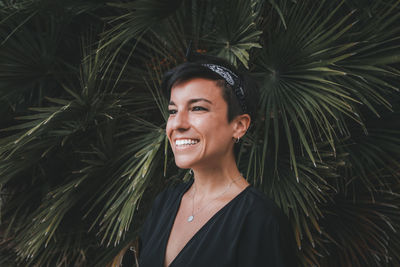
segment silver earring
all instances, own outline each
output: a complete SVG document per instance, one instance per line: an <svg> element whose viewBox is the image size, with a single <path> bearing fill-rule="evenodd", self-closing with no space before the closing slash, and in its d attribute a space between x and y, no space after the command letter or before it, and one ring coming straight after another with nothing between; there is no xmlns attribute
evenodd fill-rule
<svg viewBox="0 0 400 267"><path fill-rule="evenodd" d="M237 137L235 141L235 143L239 143L240 139L240 137Z"/></svg>
<svg viewBox="0 0 400 267"><path fill-rule="evenodd" d="M192 176L193 173L193 170L191 169L190 168L189 172Z"/></svg>

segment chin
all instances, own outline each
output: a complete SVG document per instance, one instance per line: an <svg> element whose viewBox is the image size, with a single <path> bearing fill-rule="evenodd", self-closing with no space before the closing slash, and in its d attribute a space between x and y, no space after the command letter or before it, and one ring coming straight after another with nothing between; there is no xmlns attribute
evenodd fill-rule
<svg viewBox="0 0 400 267"><path fill-rule="evenodd" d="M186 156L184 157L176 157L175 155L175 162L176 166L182 169L188 169L193 168L194 165L196 165L197 161L192 158Z"/></svg>
<svg viewBox="0 0 400 267"><path fill-rule="evenodd" d="M193 164L190 163L192 162L187 162L180 160L175 160L175 162L176 166L182 169L188 169L192 168Z"/></svg>

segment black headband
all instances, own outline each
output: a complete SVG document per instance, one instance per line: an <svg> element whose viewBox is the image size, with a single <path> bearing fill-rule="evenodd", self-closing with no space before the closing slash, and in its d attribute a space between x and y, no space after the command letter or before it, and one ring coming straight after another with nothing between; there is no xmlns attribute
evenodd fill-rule
<svg viewBox="0 0 400 267"><path fill-rule="evenodd" d="M227 68L220 65L212 64L202 64L202 66L204 66L208 68L220 76L230 85L231 85L240 104L243 112L247 114L247 107L245 101L245 94L242 85L241 79L237 75Z"/></svg>

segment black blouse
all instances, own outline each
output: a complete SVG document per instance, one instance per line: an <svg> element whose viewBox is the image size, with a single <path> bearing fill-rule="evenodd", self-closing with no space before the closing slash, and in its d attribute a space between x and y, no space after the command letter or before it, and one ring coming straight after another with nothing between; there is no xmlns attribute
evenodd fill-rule
<svg viewBox="0 0 400 267"><path fill-rule="evenodd" d="M174 267L188 266L193 267L218 267L285 266L295 266L295 251L293 239L286 218L272 201L251 186L249 186L217 212L188 242L169 266ZM157 197L153 205L152 209L145 222L139 240L139 267L159 267L163 266L168 239L183 195L189 188L194 181L187 182L166 190Z"/></svg>

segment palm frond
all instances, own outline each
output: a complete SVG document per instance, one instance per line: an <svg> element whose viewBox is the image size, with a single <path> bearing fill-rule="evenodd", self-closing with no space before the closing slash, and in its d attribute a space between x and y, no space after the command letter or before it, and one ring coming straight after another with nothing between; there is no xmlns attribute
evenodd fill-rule
<svg viewBox="0 0 400 267"><path fill-rule="evenodd" d="M324 233L328 235L337 242L329 246L339 246L335 253L328 255L321 261L321 266L335 266L346 265L349 261L354 266L387 266L389 261L398 262L398 254L392 254L390 247L391 245L398 247L400 240L398 234L399 217L398 202L399 196L389 191L383 189L372 199L368 191L353 193L351 193L347 196L341 195L337 195L334 200L335 205L328 205L324 208L326 216L321 223ZM331 247L328 251L333 251Z"/></svg>
<svg viewBox="0 0 400 267"><path fill-rule="evenodd" d="M219 1L215 14L216 22L215 20L216 28L210 37L214 40L214 44L211 48L210 53L214 53L218 56L226 59L234 65L238 65L239 61L248 69L249 51L253 48L262 48L258 41L262 32L256 28L256 23L259 18L259 9L257 9L257 1L249 1L237 0L235 1Z"/></svg>
<svg viewBox="0 0 400 267"><path fill-rule="evenodd" d="M108 22L115 26L105 33L105 40L108 40L104 43L103 47L110 45L114 47L118 47L130 41L135 41L145 32L158 23L160 23L166 18L175 12L182 2L181 0L167 2L156 0L146 1L140 0L135 2L125 3L110 3L109 5L119 11L120 15L110 18Z"/></svg>
<svg viewBox="0 0 400 267"><path fill-rule="evenodd" d="M295 157L296 143L307 153L311 160L315 162L312 152L316 150L316 140L321 138L328 141L334 150L334 141L337 135L347 134L346 120L350 118L362 126L363 122L358 113L358 104L368 101L369 95L359 87L349 87L349 83L357 83L356 73L338 68L339 65L354 56L357 42L345 40L341 37L345 34L350 35L355 22L350 19L355 16L351 12L341 17L336 16L342 6L339 5L323 17L316 15L330 5L324 2L314 5L306 3L294 5L291 9L287 18L288 31L278 31L278 36L271 32L267 38L266 48L261 54L256 63L260 71L259 75L262 80L261 101L262 115L265 122L264 155L269 143L268 137L271 130L275 144L275 150L277 155L281 132L285 133L290 152L290 158L296 173L297 165ZM379 97L379 103L386 102L385 95L374 90L374 98ZM299 22L299 17L307 18ZM370 61L371 69L375 64Z"/></svg>
<svg viewBox="0 0 400 267"><path fill-rule="evenodd" d="M163 72L185 61L186 50L190 42L195 52L222 56L255 78L260 86L258 113L253 127L244 139L238 156L239 168L250 182L275 201L289 218L297 241L302 266L400 266L399 209L399 118L400 4L399 0L369 1L363 0L303 1L287 0L159 1L4 0L0 5L0 266L110 266L118 264L137 236L154 198L167 184L190 178L189 171L176 168L164 129L167 118L166 102L159 88Z"/></svg>

